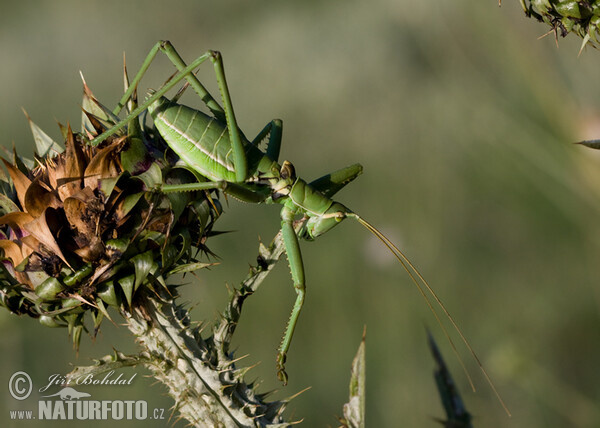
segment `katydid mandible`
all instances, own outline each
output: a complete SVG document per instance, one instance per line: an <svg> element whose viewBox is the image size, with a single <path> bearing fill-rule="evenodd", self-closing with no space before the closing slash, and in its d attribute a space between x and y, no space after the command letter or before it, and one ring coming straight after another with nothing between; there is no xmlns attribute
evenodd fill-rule
<svg viewBox="0 0 600 428"><path fill-rule="evenodd" d="M226 81L221 55L213 50L207 52L187 66L169 42L161 41L154 46L114 112L118 113L132 95L145 72L158 52L164 52L179 71L157 91L151 91L150 96L119 123L93 140L91 144L97 144L120 129L147 109L158 131L169 146L186 164L210 181L179 185L163 185L160 190L166 192L218 189L245 202L281 205L281 229L294 287L297 295L276 359L278 377L284 384L288 381L285 369L286 358L305 297L305 275L298 238L311 240L327 232L346 218L353 218L381 240L402 265L426 301L456 352L455 348L424 289L427 290L451 322L494 390L498 394L469 343L441 301L417 269L393 243L373 226L344 205L330 198L362 172L362 165L356 164L327 175L309 183L298 177L292 164L288 161L278 162L282 133L282 121L274 119L251 141L239 130ZM164 95L184 78L211 111L211 116L176 102L182 91L169 101ZM194 70L208 59L213 64L223 104L222 108L194 75ZM303 215L304 225L297 234L294 228L294 219ZM268 137L266 152L260 151L259 144Z"/></svg>

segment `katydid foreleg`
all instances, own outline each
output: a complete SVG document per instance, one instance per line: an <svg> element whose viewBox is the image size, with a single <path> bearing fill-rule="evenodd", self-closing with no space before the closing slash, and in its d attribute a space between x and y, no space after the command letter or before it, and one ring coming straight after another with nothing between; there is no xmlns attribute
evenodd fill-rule
<svg viewBox="0 0 600 428"><path fill-rule="evenodd" d="M282 121L279 119L274 119L266 125L252 141L251 144L257 147L263 139L269 134L269 140L267 146L266 155L271 159L278 162L279 156L282 137Z"/></svg>
<svg viewBox="0 0 600 428"><path fill-rule="evenodd" d="M296 233L293 226L294 217L295 213L285 206L281 212L281 230L285 246L285 250L290 268L294 288L297 295L279 350L277 357L277 374L279 379L285 384L287 384L287 375L285 371L285 364L287 355L295 328L304 302L305 294L305 275L301 251Z"/></svg>

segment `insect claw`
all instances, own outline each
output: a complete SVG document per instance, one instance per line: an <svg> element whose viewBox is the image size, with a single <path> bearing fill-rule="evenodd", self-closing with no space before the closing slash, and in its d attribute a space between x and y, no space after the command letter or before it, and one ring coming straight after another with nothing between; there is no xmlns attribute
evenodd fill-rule
<svg viewBox="0 0 600 428"><path fill-rule="evenodd" d="M278 353L276 361L277 369L277 375L278 379L282 382L284 386L286 386L288 382L288 376L285 370L284 363L285 365L286 358L286 354L284 353Z"/></svg>

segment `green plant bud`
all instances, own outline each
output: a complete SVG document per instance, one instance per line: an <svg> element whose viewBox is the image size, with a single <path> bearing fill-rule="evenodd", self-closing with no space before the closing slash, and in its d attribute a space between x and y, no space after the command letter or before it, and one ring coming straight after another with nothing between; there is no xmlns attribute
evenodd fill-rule
<svg viewBox="0 0 600 428"><path fill-rule="evenodd" d="M42 300L47 301L54 300L57 294L65 289L65 286L57 279L52 277L47 279L35 288L35 292Z"/></svg>
<svg viewBox="0 0 600 428"><path fill-rule="evenodd" d="M556 11L562 16L572 18L582 19L582 15L577 1L570 0L568 1L564 1L557 4L555 6Z"/></svg>
<svg viewBox="0 0 600 428"><path fill-rule="evenodd" d="M85 310L81 301L77 299L73 298L66 298L68 299L63 299L61 302L63 308L73 308L67 313L72 314L77 314L85 312Z"/></svg>
<svg viewBox="0 0 600 428"><path fill-rule="evenodd" d="M106 248L114 251L118 251L122 253L125 252L129 245L130 241L129 239L122 238L120 239L115 239L107 240L105 246L106 244Z"/></svg>
<svg viewBox="0 0 600 428"><path fill-rule="evenodd" d="M56 321L54 317L47 315L43 315L39 317L39 320L40 324L45 325L43 326L54 328L58 327L62 327L62 325L57 322Z"/></svg>
<svg viewBox="0 0 600 428"><path fill-rule="evenodd" d="M114 307L119 307L121 303L120 297L118 294L114 284L112 283L104 283L98 286L97 293L100 298L107 304Z"/></svg>
<svg viewBox="0 0 600 428"><path fill-rule="evenodd" d="M118 280L118 282L122 289L125 295L128 305L131 306L134 291L135 275L131 274L122 278Z"/></svg>

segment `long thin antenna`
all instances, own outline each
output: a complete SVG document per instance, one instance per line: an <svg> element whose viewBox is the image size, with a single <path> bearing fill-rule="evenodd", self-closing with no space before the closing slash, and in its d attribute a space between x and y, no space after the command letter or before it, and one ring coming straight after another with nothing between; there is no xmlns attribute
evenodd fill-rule
<svg viewBox="0 0 600 428"><path fill-rule="evenodd" d="M508 416L512 416L508 408L474 350L454 319L441 300L419 271L405 255L401 250L396 247L385 235L372 225L355 213L347 213L347 216L355 219L381 241L390 251L401 264L408 274L420 293L424 298L429 308L434 315L438 323L442 329L461 365L467 377L473 391L475 391L475 387L466 367L458 352L454 343L440 319L438 314L424 290L425 288L433 298L449 320L481 370L487 382L501 404ZM415 278L415 274L419 281Z"/></svg>

